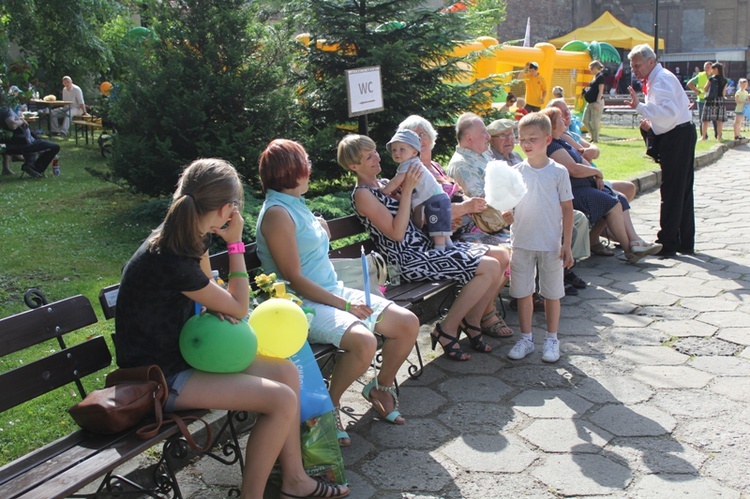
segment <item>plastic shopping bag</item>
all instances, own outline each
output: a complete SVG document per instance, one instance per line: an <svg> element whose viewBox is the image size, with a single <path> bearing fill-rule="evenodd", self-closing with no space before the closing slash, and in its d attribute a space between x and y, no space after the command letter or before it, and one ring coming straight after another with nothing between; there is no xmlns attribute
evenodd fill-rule
<svg viewBox="0 0 750 499"><path fill-rule="evenodd" d="M301 441L303 465L307 474L314 477L319 476L329 481L343 485L347 483L344 465L338 440L335 417L333 412L327 412L318 418L310 420L302 426Z"/></svg>

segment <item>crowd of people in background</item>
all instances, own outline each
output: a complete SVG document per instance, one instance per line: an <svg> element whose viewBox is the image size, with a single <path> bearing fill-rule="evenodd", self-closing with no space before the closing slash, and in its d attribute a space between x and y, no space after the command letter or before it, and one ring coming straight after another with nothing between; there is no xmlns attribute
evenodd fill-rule
<svg viewBox="0 0 750 499"><path fill-rule="evenodd" d="M385 147L399 167L393 179L383 179L378 145L365 135L346 135L338 144L336 161L355 178L350 199L355 215L366 228L378 251L389 261L398 265L402 281L454 280L463 288L431 333L431 348L441 347L445 358L462 363L472 359L459 342L463 334L474 352L485 355L494 349L483 337L503 338L516 335L497 310L499 295L508 282L519 316L518 340L504 355L516 361L533 354L532 312L543 309L546 321L541 360L552 363L560 359L560 299L588 285L572 271L576 260L590 256L612 257L616 250L602 243L605 232L621 246L621 260L633 264L648 256L671 257L694 253L695 227L692 190L694 150L697 137L689 101L678 75L664 69L649 46L640 44L629 53L630 64L644 94L629 86L629 106L642 116L641 127L650 152L662 168L660 230L654 243L639 236L629 213L636 186L626 181L609 181L596 166L605 86L602 63L594 61L589 65L593 77L585 92L587 105L583 120L591 135L591 143L572 130L572 115L560 86L549 91L536 62L528 62L518 78L527 84L524 98L509 93L501 110L515 117L486 123L475 113L463 113L455 123L456 148L445 169L431 155L438 136L431 122L415 114L402 121ZM189 367L176 348L180 330L197 301L230 318L248 315L248 277L241 240L243 187L233 166L218 158L193 161L182 173L165 220L125 265L118 303L116 350L118 365L125 367L154 363L162 366L170 387L169 410L203 407L257 411L260 415L247 446L256 458L246 464L242 493L257 496L278 456L283 471L282 494L288 496L345 497L349 488L307 478L301 466L299 434L299 385L294 367L289 362L258 358L244 373L212 376ZM330 235L326 223L307 208L303 196L308 190L312 165L302 144L281 138L268 143L258 165L265 199L257 220L257 250L263 269L285 280L312 313L309 340L336 345L342 352L330 381L329 392L335 408L339 445L352 444L338 412L344 392L367 371L378 344L377 335L384 338L381 367L361 393L381 419L392 424L404 424L395 384L396 374L410 353L420 329L417 316L392 301L341 285L328 255ZM34 136L17 110L0 100L0 124L12 134L7 151L24 155L23 172L41 177L60 146ZM721 63L709 63L686 83L697 94L702 137L705 141L709 122L716 121L719 140L727 114L724 101L728 85ZM499 212L487 203L486 171L497 160L520 176L527 192L514 209ZM229 285L225 290L212 281L207 271L207 235L218 235L229 245ZM81 89L67 76L63 78L63 99L73 102L69 113L51 112L52 132L67 134L70 118L86 111ZM746 107L748 81L742 78L735 96L738 114ZM145 275L160 285L143 290ZM230 398L227 386L248 396ZM735 138L741 138L738 120L734 123Z"/></svg>

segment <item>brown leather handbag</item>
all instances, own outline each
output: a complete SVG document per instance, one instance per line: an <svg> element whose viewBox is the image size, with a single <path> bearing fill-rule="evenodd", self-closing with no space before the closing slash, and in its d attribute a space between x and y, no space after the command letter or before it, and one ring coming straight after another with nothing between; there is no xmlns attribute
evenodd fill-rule
<svg viewBox="0 0 750 499"><path fill-rule="evenodd" d="M136 430L136 437L146 440L155 436L163 424L172 422L178 425L189 445L195 449L205 452L208 448L212 439L210 426L204 419L191 416L181 417L175 414L163 414L163 407L168 397L166 380L160 368L156 365L142 367L118 369L106 375L105 388L92 391L79 403L71 407L68 411L77 424L83 429L99 434L114 434L133 428L149 416L154 421ZM202 421L207 428L207 442L205 447L197 446L184 421Z"/></svg>

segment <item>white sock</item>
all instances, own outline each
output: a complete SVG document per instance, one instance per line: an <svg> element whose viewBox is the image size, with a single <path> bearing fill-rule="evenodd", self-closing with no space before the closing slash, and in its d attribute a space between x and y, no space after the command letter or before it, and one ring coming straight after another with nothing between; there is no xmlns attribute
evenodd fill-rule
<svg viewBox="0 0 750 499"><path fill-rule="evenodd" d="M435 245L435 249L438 251L442 251L441 252L445 250L445 245Z"/></svg>
<svg viewBox="0 0 750 499"><path fill-rule="evenodd" d="M521 333L521 339L523 339L525 340L533 343L533 338L532 333Z"/></svg>
<svg viewBox="0 0 750 499"><path fill-rule="evenodd" d="M547 332L545 336L545 339L553 339L557 340L558 339L557 332L551 333L553 332Z"/></svg>

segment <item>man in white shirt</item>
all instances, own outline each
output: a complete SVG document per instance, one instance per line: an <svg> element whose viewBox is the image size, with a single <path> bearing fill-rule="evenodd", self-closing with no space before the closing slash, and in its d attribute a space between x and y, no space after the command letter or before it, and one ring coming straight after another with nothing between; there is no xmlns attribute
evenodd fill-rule
<svg viewBox="0 0 750 499"><path fill-rule="evenodd" d="M79 116L85 114L85 103L81 88L73 83L72 79L68 76L64 76L62 79L63 88L62 93L62 101L72 101L69 110L66 105L55 109L51 112L51 134L59 134L67 136L69 130L71 117ZM60 118L62 118L62 125L60 125Z"/></svg>
<svg viewBox="0 0 750 499"><path fill-rule="evenodd" d="M670 72L657 63L655 54L650 46L644 44L635 46L628 55L633 72L642 83L645 95L645 103L640 103L635 90L629 86L630 100L626 102L642 116L641 128L646 131L652 130L655 135L653 149L662 170L660 225L657 240L664 248L657 254L664 257L673 257L677 253L694 254L695 234L694 201L693 195L695 147L697 135L689 106L689 100L679 80Z"/></svg>

